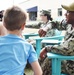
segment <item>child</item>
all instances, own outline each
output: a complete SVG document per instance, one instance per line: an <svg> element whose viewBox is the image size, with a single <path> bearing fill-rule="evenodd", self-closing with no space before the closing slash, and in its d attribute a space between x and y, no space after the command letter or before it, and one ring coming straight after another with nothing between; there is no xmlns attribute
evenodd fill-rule
<svg viewBox="0 0 74 75"><path fill-rule="evenodd" d="M5 27L4 27L2 22L0 22L0 36L3 36L7 34L7 31Z"/></svg>
<svg viewBox="0 0 74 75"><path fill-rule="evenodd" d="M39 65L36 53L33 47L31 46L33 45L31 45L21 38L22 32L22 31L24 28L26 21L26 15L19 7L15 6L14 6L10 8L9 8L4 12L3 23L3 24L7 30L8 34L8 35L0 37L0 75L23 75L24 73L24 69L27 63L27 59L31 65L34 72L34 75L42 75L42 71L40 65Z"/></svg>

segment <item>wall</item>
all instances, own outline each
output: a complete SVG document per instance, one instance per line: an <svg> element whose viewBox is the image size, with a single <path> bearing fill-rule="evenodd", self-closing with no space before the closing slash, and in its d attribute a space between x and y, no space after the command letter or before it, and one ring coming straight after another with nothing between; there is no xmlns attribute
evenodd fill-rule
<svg viewBox="0 0 74 75"><path fill-rule="evenodd" d="M51 14L53 18L59 17L58 16L58 8L61 8L61 4L67 4L67 5L72 2L74 2L73 0L23 0L19 3L17 4L24 9L26 12L26 9L36 6L38 6L38 11L37 15L38 15L37 19L40 20L40 15L39 15L41 10L43 10L41 9L47 10L51 9ZM63 14L62 16L64 16L64 15L66 11L63 9L62 8Z"/></svg>

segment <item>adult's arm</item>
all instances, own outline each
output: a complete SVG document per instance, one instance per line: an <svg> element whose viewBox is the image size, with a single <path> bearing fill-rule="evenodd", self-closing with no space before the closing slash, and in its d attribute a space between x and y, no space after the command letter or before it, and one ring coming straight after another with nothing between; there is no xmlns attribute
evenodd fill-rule
<svg viewBox="0 0 74 75"><path fill-rule="evenodd" d="M52 29L52 25L53 24L49 23L44 27L40 28L38 32L40 37L44 37L48 31Z"/></svg>
<svg viewBox="0 0 74 75"><path fill-rule="evenodd" d="M62 44L58 46L52 46L49 50L49 46L48 48L48 52L59 53L57 54L68 55L74 55L74 38L70 38L70 39L66 41Z"/></svg>
<svg viewBox="0 0 74 75"><path fill-rule="evenodd" d="M66 41L62 44L57 46L58 45L50 46L52 47L48 46L42 49L41 54L40 52L40 57L43 58L44 58L47 52L58 53L59 54L71 56L74 55L74 38L70 38L70 39Z"/></svg>

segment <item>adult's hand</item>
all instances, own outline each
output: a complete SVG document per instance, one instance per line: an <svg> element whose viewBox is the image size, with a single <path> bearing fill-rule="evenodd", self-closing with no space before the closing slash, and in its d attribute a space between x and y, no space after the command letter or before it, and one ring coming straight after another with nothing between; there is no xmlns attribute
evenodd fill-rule
<svg viewBox="0 0 74 75"><path fill-rule="evenodd" d="M47 50L44 48L43 48L40 53L40 58L43 58L41 59L45 58L46 54L47 54Z"/></svg>
<svg viewBox="0 0 74 75"><path fill-rule="evenodd" d="M40 28L38 32L40 37L44 37L45 36L47 32L42 29L41 30Z"/></svg>

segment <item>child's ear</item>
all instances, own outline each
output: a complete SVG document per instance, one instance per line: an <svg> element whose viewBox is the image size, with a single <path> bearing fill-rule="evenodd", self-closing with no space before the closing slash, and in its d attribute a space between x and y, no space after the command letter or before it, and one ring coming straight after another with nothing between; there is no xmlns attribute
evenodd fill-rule
<svg viewBox="0 0 74 75"><path fill-rule="evenodd" d="M23 30L24 30L25 24L26 23L24 23L21 28Z"/></svg>

